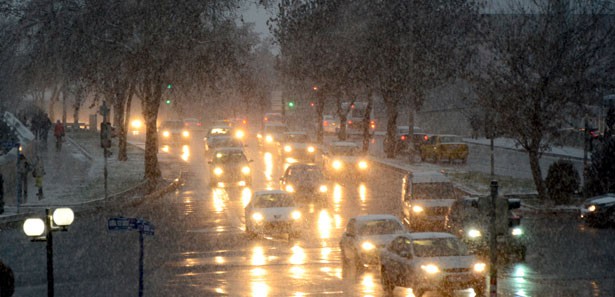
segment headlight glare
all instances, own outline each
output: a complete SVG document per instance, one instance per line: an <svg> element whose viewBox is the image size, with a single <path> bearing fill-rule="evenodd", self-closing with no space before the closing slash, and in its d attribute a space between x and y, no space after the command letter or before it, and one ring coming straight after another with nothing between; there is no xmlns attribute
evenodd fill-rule
<svg viewBox="0 0 615 297"><path fill-rule="evenodd" d="M424 208L422 206L416 205L412 207L413 212L418 213L420 213L424 211Z"/></svg>
<svg viewBox="0 0 615 297"><path fill-rule="evenodd" d="M308 152L310 153L314 153L315 152L315 148L313 146L309 146L307 149Z"/></svg>
<svg viewBox="0 0 615 297"><path fill-rule="evenodd" d="M439 272L440 270L436 265L432 264L428 264L426 265L421 265L421 269L422 269L426 272L430 274L434 274Z"/></svg>
<svg viewBox="0 0 615 297"><path fill-rule="evenodd" d="M477 238L482 236L481 232L478 230L474 229L470 229L468 232L468 236L471 238Z"/></svg>
<svg viewBox="0 0 615 297"><path fill-rule="evenodd" d="M513 228L511 232L513 236L521 236L523 234L523 230L521 228L517 227L516 227L514 228Z"/></svg>
<svg viewBox="0 0 615 297"><path fill-rule="evenodd" d="M185 137L189 137L190 135L191 134L187 131L182 131L182 136Z"/></svg>
<svg viewBox="0 0 615 297"><path fill-rule="evenodd" d="M341 169L342 167L342 162L338 160L334 160L332 164L332 167L337 170Z"/></svg>
<svg viewBox="0 0 615 297"><path fill-rule="evenodd" d="M214 174L217 176L219 176L223 174L223 172L222 168L218 167L217 167L215 168L214 169Z"/></svg>
<svg viewBox="0 0 615 297"><path fill-rule="evenodd" d="M285 190L290 193L296 192L295 191L295 190L293 186L289 184L285 186Z"/></svg>
<svg viewBox="0 0 615 297"><path fill-rule="evenodd" d="M291 215L292 219L297 220L299 220L301 217L301 212L296 210L291 213Z"/></svg>
<svg viewBox="0 0 615 297"><path fill-rule="evenodd" d="M273 142L273 137L271 135L267 135L265 138L266 142L271 143Z"/></svg>
<svg viewBox="0 0 615 297"><path fill-rule="evenodd" d="M251 170L250 167L246 166L244 166L243 168L242 166L241 172L245 175L250 174Z"/></svg>
<svg viewBox="0 0 615 297"><path fill-rule="evenodd" d="M586 209L590 212L594 212L596 210L596 206L595 205L591 205Z"/></svg>
<svg viewBox="0 0 615 297"><path fill-rule="evenodd" d="M264 217L262 217L264 216L260 213L257 212L252 214L252 219L257 222L258 222L262 221Z"/></svg>
<svg viewBox="0 0 615 297"><path fill-rule="evenodd" d="M484 272L486 269L486 264L484 263L476 263L475 265L474 263L474 268L473 268L475 272Z"/></svg>
<svg viewBox="0 0 615 297"><path fill-rule="evenodd" d="M284 151L286 152L290 152L292 151L292 147L288 145L284 146Z"/></svg>
<svg viewBox="0 0 615 297"><path fill-rule="evenodd" d="M358 167L361 169L367 169L368 167L368 165L366 161L361 161L358 163Z"/></svg>
<svg viewBox="0 0 615 297"><path fill-rule="evenodd" d="M322 193L324 193L328 191L328 187L326 185L322 185L319 187L319 191Z"/></svg>
<svg viewBox="0 0 615 297"><path fill-rule="evenodd" d="M361 244L361 248L365 251L370 251L374 249L375 249L375 245L372 243L368 241L366 241Z"/></svg>
<svg viewBox="0 0 615 297"><path fill-rule="evenodd" d="M162 137L169 137L170 135L169 131L163 131L162 135L164 136Z"/></svg>

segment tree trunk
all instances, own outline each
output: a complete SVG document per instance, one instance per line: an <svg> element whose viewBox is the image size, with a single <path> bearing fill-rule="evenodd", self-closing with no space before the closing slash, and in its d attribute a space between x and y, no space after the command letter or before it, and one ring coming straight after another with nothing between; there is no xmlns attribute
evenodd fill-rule
<svg viewBox="0 0 615 297"><path fill-rule="evenodd" d="M127 134L129 130L131 111L131 103L134 91L134 87L132 83L126 96L126 102L125 111L124 122L120 131L118 147L118 160L124 161L128 160L127 155Z"/></svg>
<svg viewBox="0 0 615 297"><path fill-rule="evenodd" d="M318 90L315 90L317 99L316 109L317 115L318 124L317 125L317 142L322 145L324 138L323 117L325 102L324 95L321 90L316 89Z"/></svg>
<svg viewBox="0 0 615 297"><path fill-rule="evenodd" d="M343 141L347 139L347 114L346 110L342 107L342 103L341 100L342 96L340 94L336 94L336 101L337 113L339 120L339 130L337 134L338 140L339 140Z"/></svg>
<svg viewBox="0 0 615 297"><path fill-rule="evenodd" d="M158 150L157 131L157 117L161 99L162 91L162 81L159 75L155 75L154 79L147 80L143 83L147 84L144 86L145 92L142 102L144 120L146 125L146 136L144 162L145 172L145 177L148 182L148 190L153 191L155 188L158 180L161 176L161 173L157 157Z"/></svg>
<svg viewBox="0 0 615 297"><path fill-rule="evenodd" d="M545 188L539 161L540 161L540 156L537 148L532 148L528 150L529 159L532 175L538 194L539 199L543 200L546 199L546 190Z"/></svg>
<svg viewBox="0 0 615 297"><path fill-rule="evenodd" d="M373 106L372 90L370 89L369 88L367 95L368 99L367 106L365 112L363 116L363 123L362 125L363 129L362 152L367 153L369 149L369 146L370 140L372 136L370 133L371 123L371 114Z"/></svg>
<svg viewBox="0 0 615 297"><path fill-rule="evenodd" d="M58 101L59 98L60 88L58 85L55 85L52 94L49 101L49 107L48 114L51 121L55 123L56 119L57 120L55 117L55 102Z"/></svg>
<svg viewBox="0 0 615 297"><path fill-rule="evenodd" d="M387 158L395 158L395 146L397 125L398 109L397 111L398 100L389 92L383 92L383 98L386 106L387 118L387 129L385 139L383 143L384 145L384 151Z"/></svg>
<svg viewBox="0 0 615 297"><path fill-rule="evenodd" d="M407 139L408 145L407 151L408 155L408 160L410 163L414 163L416 152L414 145L414 133L415 111L415 107L411 104L409 105L408 114L408 127L409 127Z"/></svg>
<svg viewBox="0 0 615 297"><path fill-rule="evenodd" d="M62 92L62 123L66 128L67 120L67 116L68 102L67 104L68 94L67 87L65 86Z"/></svg>

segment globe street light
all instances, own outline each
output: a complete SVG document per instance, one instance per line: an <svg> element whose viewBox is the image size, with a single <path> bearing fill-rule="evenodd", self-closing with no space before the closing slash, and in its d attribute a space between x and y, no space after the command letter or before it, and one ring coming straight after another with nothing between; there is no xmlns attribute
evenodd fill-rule
<svg viewBox="0 0 615 297"><path fill-rule="evenodd" d="M53 244L52 231L67 231L68 226L73 222L75 216L71 208L56 208L52 215L50 209L46 209L46 214L44 219L38 218L29 218L24 221L23 229L26 235L32 238L32 241L46 241L47 270L48 297L54 297L54 291L53 260Z"/></svg>

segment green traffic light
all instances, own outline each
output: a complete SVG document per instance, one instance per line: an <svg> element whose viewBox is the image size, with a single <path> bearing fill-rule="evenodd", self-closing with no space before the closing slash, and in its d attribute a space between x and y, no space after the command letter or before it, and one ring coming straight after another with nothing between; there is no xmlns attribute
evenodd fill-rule
<svg viewBox="0 0 615 297"><path fill-rule="evenodd" d="M292 102L288 102L288 106L292 108L293 107L295 106L294 102L290 101Z"/></svg>
<svg viewBox="0 0 615 297"><path fill-rule="evenodd" d="M172 88L172 84L168 84L167 87L167 89L171 89Z"/></svg>
<svg viewBox="0 0 615 297"><path fill-rule="evenodd" d="M164 102L167 104L171 104L171 100L169 99L168 99Z"/></svg>

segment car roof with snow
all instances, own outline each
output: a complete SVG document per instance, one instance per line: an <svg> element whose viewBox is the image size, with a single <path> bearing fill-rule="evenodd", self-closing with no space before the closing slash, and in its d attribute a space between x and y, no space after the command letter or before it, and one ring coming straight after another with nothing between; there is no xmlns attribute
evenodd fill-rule
<svg viewBox="0 0 615 297"><path fill-rule="evenodd" d="M259 191L255 191L253 195L256 196L262 195L277 194L286 194L288 193L282 190L257 190Z"/></svg>
<svg viewBox="0 0 615 297"><path fill-rule="evenodd" d="M590 198L587 200L586 204L610 204L615 203L615 193L608 193L606 194Z"/></svg>
<svg viewBox="0 0 615 297"><path fill-rule="evenodd" d="M370 215L363 215L354 217L354 219L358 222L376 221L381 220L394 220L399 221L399 219L395 216L387 214L374 214Z"/></svg>
<svg viewBox="0 0 615 297"><path fill-rule="evenodd" d="M330 143L330 146L345 147L358 147L358 144L354 143L355 142L343 141L335 141Z"/></svg>
<svg viewBox="0 0 615 297"><path fill-rule="evenodd" d="M425 239L444 238L456 238L456 236L452 234L444 232L413 232L406 235L412 239Z"/></svg>

